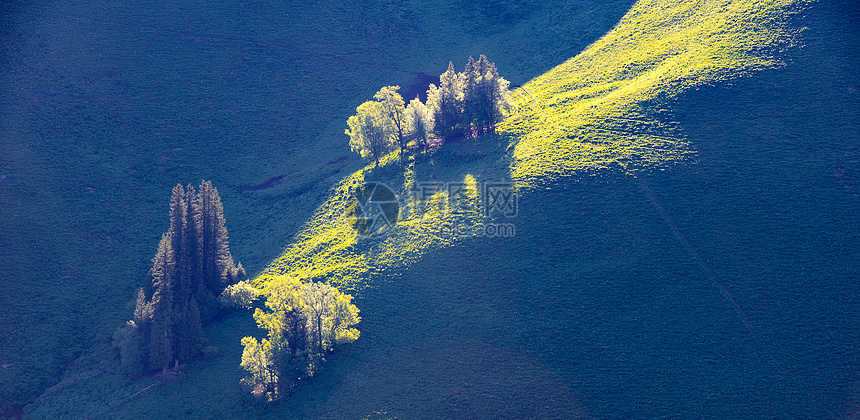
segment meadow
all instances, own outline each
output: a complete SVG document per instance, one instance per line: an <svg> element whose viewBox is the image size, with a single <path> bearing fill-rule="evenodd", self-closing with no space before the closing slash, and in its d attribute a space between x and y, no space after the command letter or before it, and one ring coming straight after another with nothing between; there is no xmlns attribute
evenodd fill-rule
<svg viewBox="0 0 860 420"><path fill-rule="evenodd" d="M69 418L304 417L328 418L515 417L849 418L856 414L858 365L857 214L860 176L858 96L856 8L845 1L807 5L786 24L801 29L795 47L770 52L778 59L746 66L731 60L716 77L684 85L685 73L672 91L658 87L612 95L611 75L591 85L609 84L596 93L549 83L560 72L546 72L592 45L628 13L631 3L507 3L509 12L453 3L380 3L377 8L273 6L254 3L167 12L70 4L60 7L4 5L4 78L0 204L3 292L0 298L0 355L3 410L10 416ZM362 312L361 339L332 356L321 375L275 407L253 401L239 386L240 337L259 333L248 313L235 313L206 329L219 355L188 365L176 383L146 378L131 383L118 374L108 337L125 318L165 224L170 186L210 178L222 192L233 254L252 273L295 270L302 277L348 278ZM414 164L412 177L509 179L524 185L514 238L469 238L448 243L426 241L388 260L385 247L345 245L335 255L374 257L344 277L341 265L321 273L296 262L332 256L314 252L295 260L304 234L333 221L325 212L340 183L365 165L346 147L345 117L380 85L414 83L417 73L440 74L447 60L486 53L513 84L526 85L516 126L489 142L451 144ZM649 127L621 127L643 135L620 136L617 121L578 120L581 111L557 100L551 109L535 109L567 92L580 105L592 94L618 100L601 108L623 114L624 94L648 113ZM365 175L407 184L401 162ZM671 153L636 154L655 139L672 142ZM283 174L283 181L268 189L246 189ZM528 147L552 151L557 160L535 158ZM604 155L557 153L560 148L603 151ZM635 67L631 78L648 73L648 67ZM390 238L411 244L412 234Z"/></svg>

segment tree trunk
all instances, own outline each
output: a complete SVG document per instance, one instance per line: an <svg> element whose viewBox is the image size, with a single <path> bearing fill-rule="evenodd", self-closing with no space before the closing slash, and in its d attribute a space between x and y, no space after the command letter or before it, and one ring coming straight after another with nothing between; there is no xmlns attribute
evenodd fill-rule
<svg viewBox="0 0 860 420"><path fill-rule="evenodd" d="M318 339L319 351L320 355L323 355L323 351L322 340L321 335L322 337L321 330L321 317L316 317L318 318L317 320Z"/></svg>

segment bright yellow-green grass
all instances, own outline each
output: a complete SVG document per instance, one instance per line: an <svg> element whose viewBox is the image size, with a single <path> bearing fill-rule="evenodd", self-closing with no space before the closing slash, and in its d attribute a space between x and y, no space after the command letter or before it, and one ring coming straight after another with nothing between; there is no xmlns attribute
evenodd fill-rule
<svg viewBox="0 0 860 420"><path fill-rule="evenodd" d="M415 179L416 160L407 157L401 162L396 151L381 160L379 167L369 166L349 176L332 189L330 198L321 206L290 247L258 277L252 281L253 286L265 290L266 283L273 278L284 275L308 281L329 281L343 290L353 290L360 287L369 274L404 267L417 260L424 251L453 244L462 237L451 233L450 226L456 223L461 231L472 231L482 219L480 212L454 212L447 204L448 191L439 191L424 202L418 202L416 197L409 198ZM346 216L352 203L350 197L353 189L368 181L379 181L394 189L403 203L397 225L383 237L378 239L363 239L355 231ZM479 203L478 181L467 170L474 166L467 163L460 168L453 182L463 183L470 203ZM432 155L419 157L418 161L432 164ZM478 145L466 144L465 149L478 149ZM496 166L503 166L500 157L496 157ZM483 156L483 150L473 151Z"/></svg>
<svg viewBox="0 0 860 420"><path fill-rule="evenodd" d="M798 31L789 26L788 17L809 4L806 0L684 1L641 0L634 5L613 30L578 55L515 91L513 98L518 111L501 126L501 132L519 137L511 167L511 176L519 185L527 187L546 184L555 178L578 171L616 166L628 171L663 167L686 158L694 152L663 108L666 100L691 88L726 81L758 70L780 66L779 53L794 44Z"/></svg>
<svg viewBox="0 0 860 420"><path fill-rule="evenodd" d="M762 69L780 66L779 53L794 44L798 30L789 27L789 16L808 4L807 0L685 1L642 0L636 3L613 30L578 55L512 93L516 110L499 128L500 133L515 144L512 157L503 154L504 147L493 150L495 155L468 160L468 164L444 161L463 154L437 152L429 158L431 164L454 167L446 180L476 184L487 179L515 181L524 191L538 185L550 185L555 178L583 171L615 167L628 172L643 169L663 168L690 157L694 152L666 110L667 100L693 87L722 82ZM329 199L322 205L287 250L253 282L260 289L275 275L289 275L303 280L328 281L348 290L363 286L375 274L408 266L425 252L455 243L459 238L445 234L443 225L457 222L469 227L485 222L479 214L455 215L444 205L446 198L444 191L434 196L435 204L420 212L413 201L403 209L395 231L382 240L360 239L345 218L351 189L368 180L381 181L397 189L403 198L412 184L428 174L414 163L400 163L396 153L385 158L378 168L370 166L349 176L334 188ZM443 145L442 149L457 147L464 150L471 146Z"/></svg>

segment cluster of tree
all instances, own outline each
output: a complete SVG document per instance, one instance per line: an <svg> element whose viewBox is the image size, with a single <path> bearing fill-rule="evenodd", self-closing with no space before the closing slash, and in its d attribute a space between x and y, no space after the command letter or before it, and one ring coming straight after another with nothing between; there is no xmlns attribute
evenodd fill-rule
<svg viewBox="0 0 860 420"><path fill-rule="evenodd" d="M359 336L359 331L351 327L360 322L359 309L351 303L353 296L339 292L337 288L322 282L303 283L293 278L284 276L271 279L267 286L265 306L268 310L257 308L253 316L259 327L267 331L267 337L259 341L253 337L244 337L241 342L244 348L240 366L247 372L243 382L250 387L254 395L259 397L266 395L271 401L290 392L301 378L312 377L326 356L336 345L355 341Z"/></svg>
<svg viewBox="0 0 860 420"><path fill-rule="evenodd" d="M494 133L496 123L503 119L510 106L507 80L499 76L495 64L488 61L482 54L477 61L470 57L463 72L458 74L450 61L447 71L441 75L439 86L430 84L426 105L416 98L406 105L398 92L399 86L385 86L374 95L374 100L363 103L356 109L357 113L346 121L349 127L345 132L350 138L351 149L367 159L373 159L378 164L379 158L392 151L398 146L404 152L412 141L419 148L426 148L434 135L443 140L457 136L477 137L486 133Z"/></svg>
<svg viewBox="0 0 860 420"><path fill-rule="evenodd" d="M200 353L205 342L201 325L216 315L220 305L216 297L228 286L237 282L245 273L240 263L236 266L230 253L221 200L216 188L208 181L203 181L197 190L189 184L186 189L180 184L173 189L170 204L170 229L163 234L149 272L151 283L138 290L134 318L114 333L114 344L120 351L122 363L130 373L140 373L143 369L167 371L171 365L177 366L180 360L188 360Z"/></svg>

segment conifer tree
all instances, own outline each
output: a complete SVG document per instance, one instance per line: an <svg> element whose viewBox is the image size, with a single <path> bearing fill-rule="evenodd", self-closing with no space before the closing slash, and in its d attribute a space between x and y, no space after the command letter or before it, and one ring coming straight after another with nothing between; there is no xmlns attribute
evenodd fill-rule
<svg viewBox="0 0 860 420"><path fill-rule="evenodd" d="M463 72L459 76L460 81L462 88L462 119L465 131L467 136L471 136L472 126L476 126L477 114L480 113L478 96L479 98L478 86L480 75L475 60L470 56Z"/></svg>
<svg viewBox="0 0 860 420"><path fill-rule="evenodd" d="M189 220L186 191L180 183L173 188L170 204L170 227L168 232L170 236L175 266L173 278L174 282L174 314L185 314L191 295L193 272L190 244L195 241L193 230L188 229Z"/></svg>
<svg viewBox="0 0 860 420"><path fill-rule="evenodd" d="M177 339L178 344L177 353L177 357L181 360L191 360L198 352L198 345L204 337L199 307L196 298L192 297L186 307L185 312L182 317L181 335Z"/></svg>
<svg viewBox="0 0 860 420"><path fill-rule="evenodd" d="M170 234L164 233L160 242L158 250L152 261L152 267L150 271L154 292L150 304L152 308L152 318L150 322L149 347L149 360L150 368L155 369L161 368L166 372L170 363L173 359L173 305L172 280L174 269L174 262Z"/></svg>
<svg viewBox="0 0 860 420"><path fill-rule="evenodd" d="M440 86L430 85L428 92L428 106L433 112L436 132L445 139L455 132L460 122L462 111L461 105L462 99L462 89L461 84L452 62L450 62L447 71L440 76Z"/></svg>
<svg viewBox="0 0 860 420"><path fill-rule="evenodd" d="M138 344L141 356L139 362L142 369L148 359L148 346L150 334L150 322L152 318L152 307L151 303L147 301L144 288L140 287L138 292L133 320L138 330L139 340Z"/></svg>
<svg viewBox="0 0 860 420"><path fill-rule="evenodd" d="M161 238L150 272L151 284L138 290L134 319L115 333L115 346L119 348L124 364L133 364L132 359L139 357L152 369L167 369L170 363L191 359L197 354L203 337L200 298L206 299L205 309L209 319L218 309L218 303L214 298L225 286L235 282L246 273L240 264L235 265L229 248L221 201L216 189L207 181L203 181L198 192L191 184L184 188L180 184L173 188L170 204L170 228ZM128 347L132 343L139 343L139 353L132 352Z"/></svg>
<svg viewBox="0 0 860 420"><path fill-rule="evenodd" d="M498 74L495 64L490 62L484 55L481 55L476 65L476 69L479 74L476 97L477 101L477 110L476 121L480 132L485 133L485 132L494 133L496 124L504 118L505 114L511 105L509 96L508 89L510 83Z"/></svg>
<svg viewBox="0 0 860 420"><path fill-rule="evenodd" d="M200 196L192 184L189 183L186 188L186 198L185 202L186 208L186 234L189 240L187 257L188 259L188 268L191 274L189 278L191 293L198 297L198 303L200 303L199 295L205 288L203 270L203 266L201 261L200 242L198 226L201 216Z"/></svg>
<svg viewBox="0 0 860 420"><path fill-rule="evenodd" d="M138 289L138 291L133 321L139 326L147 325L152 315L152 308L150 303L146 299L145 293L142 287Z"/></svg>
<svg viewBox="0 0 860 420"><path fill-rule="evenodd" d="M416 141L420 147L426 150L429 142L430 136L434 128L434 121L431 111L417 97L409 103L406 109L405 114L407 125L411 136L415 137Z"/></svg>
<svg viewBox="0 0 860 420"><path fill-rule="evenodd" d="M232 282L234 277L238 272L229 249L228 236L223 213L223 207L217 189L213 187L210 181L204 181L200 186L196 203L198 216L196 221L198 246L197 253L202 273L202 283L213 295L217 295Z"/></svg>

